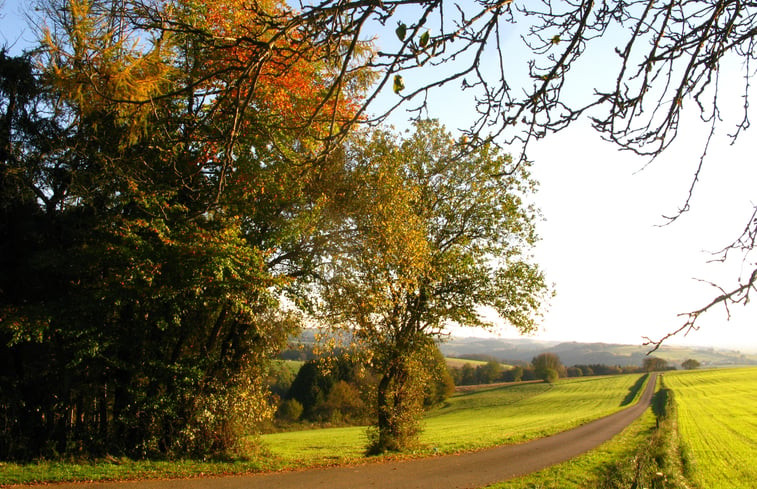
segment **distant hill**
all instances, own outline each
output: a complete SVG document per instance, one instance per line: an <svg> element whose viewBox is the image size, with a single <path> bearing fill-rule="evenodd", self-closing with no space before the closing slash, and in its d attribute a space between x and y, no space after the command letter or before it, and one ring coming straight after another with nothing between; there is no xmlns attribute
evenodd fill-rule
<svg viewBox="0 0 757 489"><path fill-rule="evenodd" d="M491 356L504 363L528 362L535 356L541 353L549 352L557 354L564 365L589 364L600 364L626 366L631 365L640 366L650 347L643 346L600 343L558 342L541 341L528 338L511 339L491 338L466 338L452 337L439 344L444 356L462 358L483 355ZM703 366L750 365L757 364L757 355L744 355L737 351L704 347L684 347L664 345L652 355L664 359L678 367L682 361L691 358L698 360Z"/></svg>
<svg viewBox="0 0 757 489"><path fill-rule="evenodd" d="M549 352L557 354L565 366L580 364L598 364L626 366L641 366L643 360L650 348L638 345L543 341L527 337L510 339L496 338L449 337L440 343L440 349L445 357L462 358L470 358L478 360L495 359L506 364L528 363L535 356L541 353ZM690 358L697 360L704 366L757 365L757 355L746 354L733 350L704 347L684 347L664 345L652 355L664 359L671 364L680 367L680 363ZM316 331L312 329L304 329L298 337L292 339L292 343L303 345L312 345L316 340ZM300 356L292 359L305 360L304 353L300 350L294 349Z"/></svg>

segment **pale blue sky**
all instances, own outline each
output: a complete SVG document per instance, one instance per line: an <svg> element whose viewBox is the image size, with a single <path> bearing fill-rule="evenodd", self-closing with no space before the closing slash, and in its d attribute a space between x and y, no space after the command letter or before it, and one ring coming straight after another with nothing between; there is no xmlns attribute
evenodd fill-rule
<svg viewBox="0 0 757 489"><path fill-rule="evenodd" d="M720 137L712 148L690 212L670 226L661 227L663 214L670 214L683 203L706 133L694 112L686 112L679 139L667 153L641 172L647 161L618 151L582 124L535 143L529 152L535 177L542 183L535 199L546 220L539 227L542 239L535 256L558 290L535 338L551 340L640 343L642 336L659 337L682 323L677 314L699 308L717 295L718 291L694 279L713 280L728 288L745 269L740 263L708 264L709 255L704 252L720 249L735 239L746 224L756 198L757 169L754 160L757 144L752 130L745 133L735 146L729 146L724 134L731 127L723 124ZM670 343L737 348L743 351L757 351L757 306L731 307L732 320L727 323L722 307L701 318L701 329ZM452 129L463 126L470 115L470 102L452 88L432 98L431 113ZM33 37L18 14L23 1L5 0L0 21L0 42L22 46ZM595 82L596 64L581 67L586 83ZM501 334L506 337L516 336L514 329L503 326ZM396 113L392 122L403 124L404 114ZM738 81L737 72L724 78Z"/></svg>

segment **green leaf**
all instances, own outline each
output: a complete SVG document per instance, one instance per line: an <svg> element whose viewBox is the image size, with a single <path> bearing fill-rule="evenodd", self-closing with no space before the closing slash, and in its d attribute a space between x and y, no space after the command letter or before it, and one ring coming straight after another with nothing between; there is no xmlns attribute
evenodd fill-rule
<svg viewBox="0 0 757 489"><path fill-rule="evenodd" d="M399 94L399 92L405 88L404 82L402 76L400 75L395 75L394 78L393 85L393 89L395 93Z"/></svg>
<svg viewBox="0 0 757 489"><path fill-rule="evenodd" d="M428 44L430 38L430 34L429 31L425 31L420 37L419 44L422 48L425 48Z"/></svg>
<svg viewBox="0 0 757 489"><path fill-rule="evenodd" d="M404 41L407 31L407 27L404 23L400 22L395 32L398 38L402 41Z"/></svg>

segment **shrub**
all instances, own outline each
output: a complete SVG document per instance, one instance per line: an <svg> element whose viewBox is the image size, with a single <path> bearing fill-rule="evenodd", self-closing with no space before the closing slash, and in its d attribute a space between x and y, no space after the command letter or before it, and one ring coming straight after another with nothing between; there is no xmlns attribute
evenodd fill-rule
<svg viewBox="0 0 757 489"><path fill-rule="evenodd" d="M353 385L342 380L334 384L331 388L325 401L320 407L321 415L322 419L331 420L336 422L345 421L355 421L363 419L366 414L366 407L357 388Z"/></svg>
<svg viewBox="0 0 757 489"><path fill-rule="evenodd" d="M559 375L556 369L548 368L544 370L542 378L547 382L551 384L555 382L559 379Z"/></svg>
<svg viewBox="0 0 757 489"><path fill-rule="evenodd" d="M301 403L295 399L287 399L282 402L277 412L277 417L282 420L288 422L294 422L298 420L301 416L303 412L303 407Z"/></svg>

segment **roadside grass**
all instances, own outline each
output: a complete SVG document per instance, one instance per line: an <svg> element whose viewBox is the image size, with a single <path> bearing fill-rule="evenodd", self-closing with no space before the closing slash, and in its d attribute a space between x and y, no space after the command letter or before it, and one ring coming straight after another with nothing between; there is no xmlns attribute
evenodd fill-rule
<svg viewBox="0 0 757 489"><path fill-rule="evenodd" d="M157 461L152 460L137 461L126 458L111 458L100 460L70 460L54 461L42 460L27 464L0 462L0 487L15 484L46 483L73 481L129 480L151 478L186 478L212 475L233 474L274 470L282 468L275 463L268 462L264 457L254 460L220 461L183 460Z"/></svg>
<svg viewBox="0 0 757 489"><path fill-rule="evenodd" d="M643 387L638 381L639 375L616 376L561 380L555 384L523 384L482 390L453 396L442 406L428 413L424 425L424 432L417 448L402 454L370 458L376 461L479 449L505 443L519 443L565 430L622 409L624 401L634 389L640 392ZM0 484L86 480L101 480L192 477L196 476L254 472L365 462L366 430L365 426L309 430L263 435L250 444L258 448L243 459L228 461L173 460L169 461L133 461L125 458L94 461L44 461L20 465L8 463L0 464Z"/></svg>
<svg viewBox="0 0 757 489"><path fill-rule="evenodd" d="M648 409L633 423L617 436L595 449L568 461L529 475L494 484L485 489L617 489L638 488L661 489L690 489L691 486L684 475L684 463L676 423L676 414L672 391L668 389L662 389L656 393L652 409Z"/></svg>
<svg viewBox="0 0 757 489"><path fill-rule="evenodd" d="M621 434L592 451L563 463L553 466L530 475L491 485L486 489L584 489L595 487L600 481L606 466L615 463L619 463L628 457L632 457L636 449L646 441L655 428L656 419L651 410L647 410L641 417L624 430Z"/></svg>
<svg viewBox="0 0 757 489"><path fill-rule="evenodd" d="M698 486L705 488L753 489L757 480L757 394L757 368L735 368L700 371L674 372L664 374L665 382L675 393L678 406L678 419L681 436L685 442L690 460L689 475Z"/></svg>

